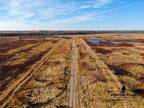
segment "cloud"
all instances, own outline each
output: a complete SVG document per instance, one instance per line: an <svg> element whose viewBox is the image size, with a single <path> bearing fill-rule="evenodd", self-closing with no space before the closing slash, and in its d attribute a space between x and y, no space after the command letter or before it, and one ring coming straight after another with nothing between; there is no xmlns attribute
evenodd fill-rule
<svg viewBox="0 0 144 108"><path fill-rule="evenodd" d="M36 14L35 10L42 5L43 5L43 0L34 0L36 1L30 0L6 0L5 5L8 15L9 16L13 17L14 18L15 16L15 19L20 20L25 20L31 18Z"/></svg>
<svg viewBox="0 0 144 108"><path fill-rule="evenodd" d="M23 22L11 21L0 21L0 30L38 30L40 27L32 25L27 24Z"/></svg>
<svg viewBox="0 0 144 108"><path fill-rule="evenodd" d="M52 23L59 24L70 24L81 23L82 22L92 20L95 16L96 18L96 14L94 13L90 14L84 14L71 17L67 18L60 19L56 20L51 20Z"/></svg>
<svg viewBox="0 0 144 108"><path fill-rule="evenodd" d="M112 3L113 0L97 0L89 2L88 2L84 4L81 4L80 9L94 8L97 9L95 8L100 8L109 4Z"/></svg>
<svg viewBox="0 0 144 108"><path fill-rule="evenodd" d="M15 28L15 29L19 28L18 25L21 28L34 28L34 30L36 25L37 27L41 28L43 24L45 28L45 26L53 26L57 25L61 26L65 25L70 26L73 24L77 25L76 24L88 22L88 21L95 22L102 20L107 13L110 12L115 12L113 11L117 10L117 3L115 3L115 6L111 8L108 7L109 6L115 1L118 1L116 0L70 0L72 1L68 0L2 0L1 2L0 0L0 4L3 4L3 7L0 7L0 12L1 10L5 13L7 13L6 18L6 20L2 19L2 15L0 15L0 29L2 29L2 26L9 28ZM104 8L106 8L107 6L107 9Z"/></svg>
<svg viewBox="0 0 144 108"><path fill-rule="evenodd" d="M95 0L100 4L106 4L112 2L112 0Z"/></svg>
<svg viewBox="0 0 144 108"><path fill-rule="evenodd" d="M91 0L83 2L84 1L76 1L74 0L63 2L60 0L34 0L36 1L30 0L6 0L5 4L7 8L8 14L9 16L16 17L16 19L25 20L31 18L35 16L37 16L41 19L42 19L46 18L44 17L51 18L61 15L68 15L73 14L78 11L81 11L82 9L91 8L98 8L111 2L111 0Z"/></svg>

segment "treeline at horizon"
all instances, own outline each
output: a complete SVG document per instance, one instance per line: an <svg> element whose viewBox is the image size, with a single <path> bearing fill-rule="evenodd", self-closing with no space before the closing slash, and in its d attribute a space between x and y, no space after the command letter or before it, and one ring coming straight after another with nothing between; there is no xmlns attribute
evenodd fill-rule
<svg viewBox="0 0 144 108"><path fill-rule="evenodd" d="M49 36L64 35L73 35L88 34L95 34L110 33L144 33L144 30L122 30L108 31L103 30L99 31L89 31L83 30L79 31L75 30L59 31L52 31L40 30L38 31L0 31L0 35L1 37L4 36L9 36L7 37L14 36L39 36L37 37L41 36L39 37L44 36Z"/></svg>

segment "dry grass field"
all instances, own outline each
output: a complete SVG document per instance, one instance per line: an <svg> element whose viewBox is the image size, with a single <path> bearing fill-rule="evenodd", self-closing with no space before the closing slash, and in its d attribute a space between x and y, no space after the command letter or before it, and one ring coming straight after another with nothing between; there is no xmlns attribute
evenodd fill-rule
<svg viewBox="0 0 144 108"><path fill-rule="evenodd" d="M143 85L144 77L144 54L143 56L144 50L144 43L143 36L126 36L122 38L120 38L117 36L113 36L111 37L107 37L97 38L99 37L91 38L87 39L87 43L90 45L93 50L99 57L107 66L118 79L120 83L126 87L127 93L127 94L131 94L131 93L135 96L131 96L132 99L127 101L127 104L131 103L129 104L132 105L127 108L135 108L144 107L143 105L144 105L142 102L141 105L141 106L136 105L136 102L141 102L142 98L143 100L144 92L144 83ZM131 101L131 100L135 100L136 101Z"/></svg>
<svg viewBox="0 0 144 108"><path fill-rule="evenodd" d="M0 108L144 108L144 36L141 34L96 34L94 35L89 35L71 36L68 38L39 38L31 39L33 38L13 39L0 39ZM122 89L124 86L125 90Z"/></svg>

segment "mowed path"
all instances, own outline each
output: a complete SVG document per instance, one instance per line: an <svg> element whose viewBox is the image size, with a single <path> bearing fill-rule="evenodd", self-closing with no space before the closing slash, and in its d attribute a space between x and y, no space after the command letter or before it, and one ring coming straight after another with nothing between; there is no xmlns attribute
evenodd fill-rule
<svg viewBox="0 0 144 108"><path fill-rule="evenodd" d="M30 70L26 72L24 76L18 79L18 81L16 81L16 83L10 88L9 89L7 92L1 94L0 97L0 108L6 107L5 106L10 100L14 95L17 90L21 88L21 86L25 83L32 77L33 73L37 71L47 60L51 54L52 54L61 46L63 42L61 41L55 45L48 53L44 55L42 59L32 66Z"/></svg>
<svg viewBox="0 0 144 108"><path fill-rule="evenodd" d="M77 46L75 42L75 39L73 39L72 46L72 62L71 67L70 82L70 100L69 107L72 108L80 108L79 102L78 89L78 74L77 76L78 68L78 55Z"/></svg>

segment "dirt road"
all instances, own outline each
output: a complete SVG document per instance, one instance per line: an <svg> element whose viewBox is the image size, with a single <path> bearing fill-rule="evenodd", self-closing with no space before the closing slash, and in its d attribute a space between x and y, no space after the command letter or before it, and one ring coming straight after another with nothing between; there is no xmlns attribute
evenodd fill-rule
<svg viewBox="0 0 144 108"><path fill-rule="evenodd" d="M78 77L77 75L78 69L78 54L77 47L75 41L75 39L73 39L72 48L72 62L71 67L72 65L71 70L70 78L71 76L70 81L70 103L69 104L70 108L80 108L79 104L78 91L78 80L77 82Z"/></svg>

